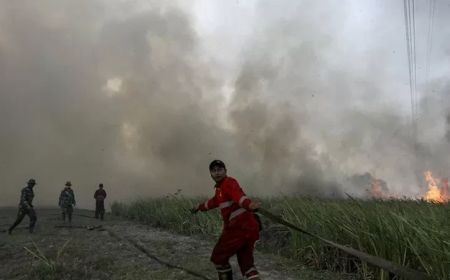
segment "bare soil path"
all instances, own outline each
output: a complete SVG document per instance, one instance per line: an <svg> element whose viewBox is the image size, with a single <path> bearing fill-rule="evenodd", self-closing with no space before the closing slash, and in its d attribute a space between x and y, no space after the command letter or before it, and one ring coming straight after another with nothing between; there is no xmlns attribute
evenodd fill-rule
<svg viewBox="0 0 450 280"><path fill-rule="evenodd" d="M198 237L184 236L108 215L104 221L93 219L93 211L75 209L72 225L64 224L60 219L59 209L36 209L38 220L35 233L28 234L28 217L25 218L11 236L6 231L10 224L14 221L17 209L13 208L0 208L0 280L23 279L130 279L217 279L213 266L208 259L214 243ZM274 255L257 253L255 257L257 266L263 279L285 280L292 279L355 279L350 276L323 271L312 271L292 261ZM242 279L234 258L232 264L236 279Z"/></svg>

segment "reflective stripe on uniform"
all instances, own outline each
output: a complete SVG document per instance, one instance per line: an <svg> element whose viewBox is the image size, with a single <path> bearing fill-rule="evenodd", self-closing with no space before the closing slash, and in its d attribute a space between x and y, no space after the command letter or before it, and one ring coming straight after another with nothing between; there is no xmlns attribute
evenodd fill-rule
<svg viewBox="0 0 450 280"><path fill-rule="evenodd" d="M246 278L248 279L254 279L259 277L259 274L254 274L256 275L253 275L249 277Z"/></svg>
<svg viewBox="0 0 450 280"><path fill-rule="evenodd" d="M231 206L233 203L233 201L225 201L227 202L223 202L219 204L219 209L221 209Z"/></svg>
<svg viewBox="0 0 450 280"><path fill-rule="evenodd" d="M246 275L251 272L255 271L256 272L257 271L255 267L252 267L243 274Z"/></svg>
<svg viewBox="0 0 450 280"><path fill-rule="evenodd" d="M232 269L230 265L216 265L216 268L217 272L227 272L232 271Z"/></svg>
<svg viewBox="0 0 450 280"><path fill-rule="evenodd" d="M239 206L243 207L242 206L242 204L246 199L250 199L248 197L244 195L244 196L241 197L239 201Z"/></svg>
<svg viewBox="0 0 450 280"><path fill-rule="evenodd" d="M216 269L218 273L219 271L220 273L232 271L232 269L230 268L226 269Z"/></svg>
<svg viewBox="0 0 450 280"><path fill-rule="evenodd" d="M231 268L230 264L227 264L223 265L215 265L216 269L218 269Z"/></svg>
<svg viewBox="0 0 450 280"><path fill-rule="evenodd" d="M205 209L208 210L208 202L207 200L204 204Z"/></svg>
<svg viewBox="0 0 450 280"><path fill-rule="evenodd" d="M246 209L242 208L240 208L234 211L230 214L229 219L230 220L243 213L246 212Z"/></svg>

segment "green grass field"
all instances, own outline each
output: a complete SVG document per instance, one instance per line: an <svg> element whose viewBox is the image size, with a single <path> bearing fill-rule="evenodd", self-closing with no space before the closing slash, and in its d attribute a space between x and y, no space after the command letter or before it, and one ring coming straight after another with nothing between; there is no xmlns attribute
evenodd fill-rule
<svg viewBox="0 0 450 280"><path fill-rule="evenodd" d="M446 280L450 279L450 204L434 204L423 201L403 200L359 200L353 199L339 200L298 197L276 197L260 199L264 208L276 214L306 230L322 237L389 260L394 262L426 273L434 278ZM389 275L384 271L360 262L356 259L307 236L289 230L282 226L274 224L263 217L264 230L260 233L262 237L258 249L275 253L297 260L314 268L356 273L365 279L389 279ZM221 233L221 222L218 209L193 215L187 210L205 199L186 198L180 195L172 195L162 198L141 199L127 204L115 202L111 208L114 214L129 218L184 234L198 234L214 238Z"/></svg>

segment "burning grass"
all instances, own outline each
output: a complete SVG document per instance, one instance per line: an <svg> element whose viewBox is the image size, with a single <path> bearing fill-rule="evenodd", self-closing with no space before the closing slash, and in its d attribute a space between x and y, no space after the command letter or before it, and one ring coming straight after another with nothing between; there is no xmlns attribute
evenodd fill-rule
<svg viewBox="0 0 450 280"><path fill-rule="evenodd" d="M427 201L435 202L440 203L444 203L450 201L450 195L449 191L448 178L438 179L433 177L433 175L431 171L427 171L423 173L428 186L428 190L424 197Z"/></svg>
<svg viewBox="0 0 450 280"><path fill-rule="evenodd" d="M371 200L367 201L354 199L338 200L298 197L277 197L262 199L263 207L280 215L285 219L307 230L328 239L387 259L408 267L425 272L438 279L449 279L450 271L450 204L429 203L424 200ZM289 230L263 219L264 228L259 246L261 250L273 252L298 260L318 269L328 269L336 271L357 273L367 279L390 279L386 272L368 266L341 252L307 236ZM141 199L129 204L113 203L112 213L185 234L201 234L207 236L219 236L222 224L217 210L193 215L187 210L203 199L186 198L180 195L173 195L168 197Z"/></svg>

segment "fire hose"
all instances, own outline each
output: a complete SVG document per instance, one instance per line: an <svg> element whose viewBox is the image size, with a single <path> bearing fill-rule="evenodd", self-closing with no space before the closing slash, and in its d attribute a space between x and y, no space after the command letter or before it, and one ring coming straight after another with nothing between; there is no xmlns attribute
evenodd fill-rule
<svg viewBox="0 0 450 280"><path fill-rule="evenodd" d="M347 246L342 245L326 239L302 229L291 223L286 221L280 217L262 208L256 209L256 211L274 222L281 224L289 228L299 232L317 239L331 246L341 250L349 254L358 258L363 261L383 269L406 279L419 280L429 280L434 279L426 274L394 263L383 258L371 255Z"/></svg>

